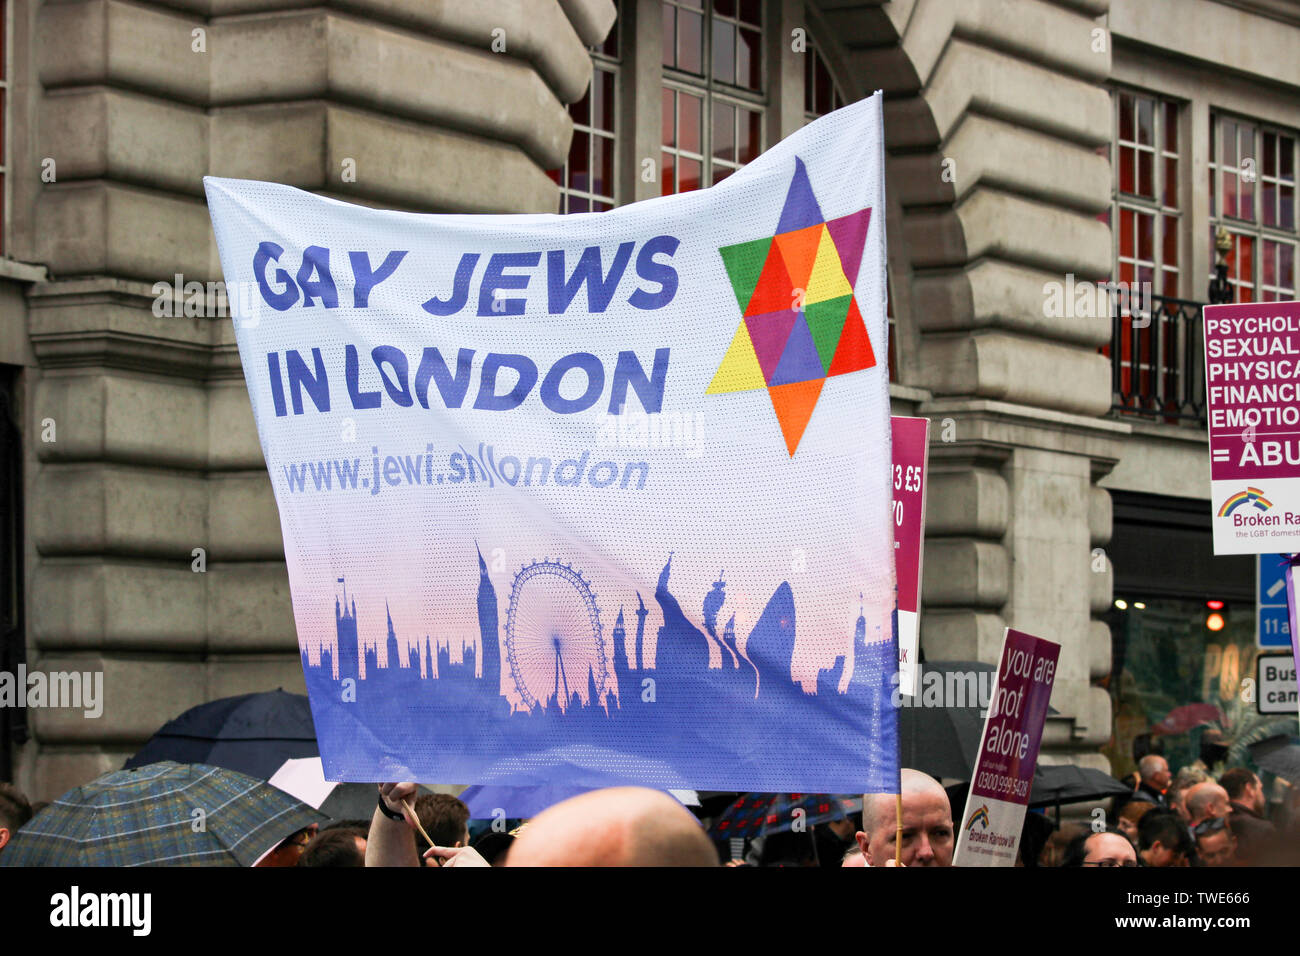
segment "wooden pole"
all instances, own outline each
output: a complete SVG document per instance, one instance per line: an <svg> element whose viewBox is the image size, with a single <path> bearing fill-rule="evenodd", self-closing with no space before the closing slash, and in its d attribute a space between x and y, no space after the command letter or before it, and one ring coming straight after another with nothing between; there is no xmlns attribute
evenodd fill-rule
<svg viewBox="0 0 1300 956"><path fill-rule="evenodd" d="M903 836L902 805L901 785L900 791L896 796L896 843L895 862L896 866L901 866L901 844Z"/></svg>

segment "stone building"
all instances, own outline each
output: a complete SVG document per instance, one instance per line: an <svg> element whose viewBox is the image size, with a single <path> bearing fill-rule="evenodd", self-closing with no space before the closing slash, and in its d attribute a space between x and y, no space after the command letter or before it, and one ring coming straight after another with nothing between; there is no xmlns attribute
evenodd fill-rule
<svg viewBox="0 0 1300 956"><path fill-rule="evenodd" d="M1044 759L1123 763L1131 737L1115 738L1114 714L1154 723L1161 695L1133 674L1127 704L1111 670L1146 641L1196 643L1210 673L1197 602L1221 592L1240 645L1253 609L1253 565L1209 556L1208 475L1196 335L1214 264L1212 226L1233 227L1232 294L1294 299L1296 129L1300 129L1300 4L1289 0L533 0L60 0L5 0L3 9L0 359L3 669L103 670L107 702L99 720L56 709L0 710L0 772L43 799L116 766L163 722L204 699L303 683L275 509L230 328L215 290L189 285L221 279L200 179L205 174L279 181L353 202L438 213L596 210L717 181L814 117L878 89L885 90L894 411L933 419L922 642L927 659L992 661L1008 624L1063 644ZM1146 326L1103 310L1052 309L1050 288L1112 278L1153 284L1158 319ZM1132 616L1165 606L1158 635ZM1230 684L1221 648L1209 695Z"/></svg>

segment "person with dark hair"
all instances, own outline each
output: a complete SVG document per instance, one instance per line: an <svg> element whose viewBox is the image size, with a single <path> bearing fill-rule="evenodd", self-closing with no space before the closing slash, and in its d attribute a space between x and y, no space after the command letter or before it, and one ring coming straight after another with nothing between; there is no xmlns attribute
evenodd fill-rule
<svg viewBox="0 0 1300 956"><path fill-rule="evenodd" d="M1127 838L1117 833L1107 831L1080 833L1067 847L1061 864L1062 868L1071 867L1136 867L1138 864L1136 850Z"/></svg>
<svg viewBox="0 0 1300 956"><path fill-rule="evenodd" d="M1238 842L1227 817L1211 817L1201 822L1193 828L1197 854L1206 867L1225 867L1238 865Z"/></svg>
<svg viewBox="0 0 1300 956"><path fill-rule="evenodd" d="M1138 823L1138 855L1143 865L1150 867L1176 867L1189 865L1194 851L1186 825L1177 814L1168 810L1158 809L1146 813Z"/></svg>
<svg viewBox="0 0 1300 956"><path fill-rule="evenodd" d="M297 867L364 867L366 842L364 830L350 827L332 827L321 831L307 844L297 862Z"/></svg>
<svg viewBox="0 0 1300 956"><path fill-rule="evenodd" d="M1146 801L1136 800L1130 800L1121 807L1116 814L1115 831L1123 835L1136 845L1138 837L1138 829L1140 821L1147 813L1157 809L1155 804Z"/></svg>
<svg viewBox="0 0 1300 956"><path fill-rule="evenodd" d="M1270 849L1277 836L1277 828L1263 816L1267 805L1262 783L1257 775L1245 768L1233 768L1222 774L1219 783L1227 793L1232 814L1232 831L1238 841L1238 857L1248 865L1252 864L1264 853Z"/></svg>
<svg viewBox="0 0 1300 956"><path fill-rule="evenodd" d="M447 793L420 794L413 802L415 813L425 831L438 847L464 847L470 844L468 825L470 810L464 802ZM416 829L417 852L421 853L428 848ZM427 860L426 865L437 866L436 862Z"/></svg>
<svg viewBox="0 0 1300 956"><path fill-rule="evenodd" d="M318 833L319 825L314 823L306 827L296 831L286 838L276 847L254 864L257 867L279 868L296 866L304 850Z"/></svg>
<svg viewBox="0 0 1300 956"><path fill-rule="evenodd" d="M346 819L344 820L334 820L321 828L320 832L341 828L348 829L359 829L364 837L368 832L371 821L359 819Z"/></svg>
<svg viewBox="0 0 1300 956"><path fill-rule="evenodd" d="M0 851L11 840L15 832L29 821L33 815L33 810L25 795L12 784L0 782Z"/></svg>

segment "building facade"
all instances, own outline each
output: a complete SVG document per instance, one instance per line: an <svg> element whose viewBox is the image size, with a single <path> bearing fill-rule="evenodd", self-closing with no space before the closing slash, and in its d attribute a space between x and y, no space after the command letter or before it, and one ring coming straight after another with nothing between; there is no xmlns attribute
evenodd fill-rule
<svg viewBox="0 0 1300 956"><path fill-rule="evenodd" d="M1008 624L1063 644L1043 758L1120 768L1142 726L1164 718L1158 668L1136 666L1148 647L1201 642L1185 691L1222 694L1232 684L1225 641L1210 642L1192 605L1218 594L1228 602L1238 678L1254 567L1208 556L1208 474L1196 335L1214 264L1213 229L1224 224L1232 236L1228 281L1234 297L1294 298L1296 132L1300 127L1300 4L1283 0L501 0L449 5L415 0L8 0L3 5L3 230L0 263L0 522L4 526L2 667L104 672L103 717L56 709L0 710L0 774L45 799L119 765L162 723L201 701L254 690L304 688L277 519L225 306L201 181L204 174L278 181L352 202L429 212L591 212L716 182L816 116L880 89L884 90L894 411L933 420L921 645L928 660L994 660ZM1160 318L1147 324L1066 303L1051 290L1110 279L1153 286ZM1147 626L1134 603L1164 613L1163 630Z"/></svg>

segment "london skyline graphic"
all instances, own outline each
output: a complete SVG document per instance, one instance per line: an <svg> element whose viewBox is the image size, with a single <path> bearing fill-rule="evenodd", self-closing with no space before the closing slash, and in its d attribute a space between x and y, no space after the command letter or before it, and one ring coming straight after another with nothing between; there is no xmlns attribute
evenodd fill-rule
<svg viewBox="0 0 1300 956"><path fill-rule="evenodd" d="M662 565L649 608L638 590L619 603L613 626L607 634L596 597L580 570L550 556L523 566L514 576L504 610L480 551L465 556L479 567L478 592L446 615L477 614L478 640L457 647L433 634L405 635L384 601L384 624L363 622L344 576L335 583L335 641L300 651L327 775L334 779L525 785L565 783L593 787L635 782L667 788L774 790L890 791L897 783L897 736L890 681L898 666L893 633L869 641L864 613L845 623L845 652L817 672L815 687L808 689L794 675L796 624L794 592L787 580L778 583L743 644L737 639L737 616L727 613L724 572L699 599L701 627L691 622L671 588L673 554ZM367 594L362 605L379 603Z"/></svg>

